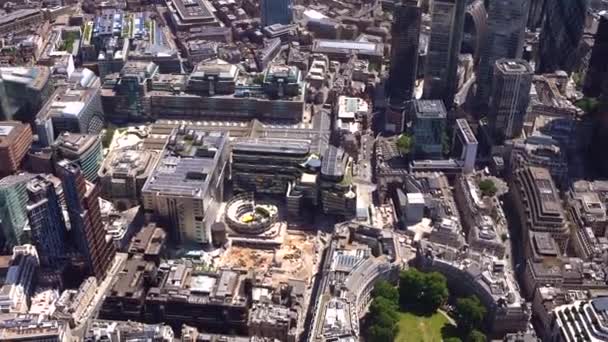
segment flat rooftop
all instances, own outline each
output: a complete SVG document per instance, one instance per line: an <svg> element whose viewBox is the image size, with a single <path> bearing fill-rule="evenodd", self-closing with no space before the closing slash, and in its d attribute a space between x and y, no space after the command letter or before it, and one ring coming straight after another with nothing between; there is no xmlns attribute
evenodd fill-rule
<svg viewBox="0 0 608 342"><path fill-rule="evenodd" d="M442 119L447 117L447 112L442 100L418 100L414 101L415 111L416 117L421 118L433 118Z"/></svg>
<svg viewBox="0 0 608 342"><path fill-rule="evenodd" d="M305 140L278 139L268 138L247 138L245 139L241 139L234 143L232 147L233 152L242 153L249 153L256 154L254 153L269 154L283 154L304 155L310 153L310 142Z"/></svg>
<svg viewBox="0 0 608 342"><path fill-rule="evenodd" d="M312 53L339 53L347 55L354 53L359 55L372 56L383 56L383 44L350 40L339 40L321 39L317 39L313 42Z"/></svg>

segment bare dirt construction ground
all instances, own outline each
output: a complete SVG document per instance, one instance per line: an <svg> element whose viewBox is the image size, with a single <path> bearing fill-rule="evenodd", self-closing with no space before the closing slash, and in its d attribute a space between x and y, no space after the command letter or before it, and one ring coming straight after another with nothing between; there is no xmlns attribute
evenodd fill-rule
<svg viewBox="0 0 608 342"><path fill-rule="evenodd" d="M314 234L298 234L286 233L283 243L279 249L275 250L258 249L246 247L232 246L221 256L218 265L222 267L239 268L249 270L255 270L258 275L266 278L273 283L285 282L289 279L299 279L309 281L312 275L315 262L316 246L316 239Z"/></svg>

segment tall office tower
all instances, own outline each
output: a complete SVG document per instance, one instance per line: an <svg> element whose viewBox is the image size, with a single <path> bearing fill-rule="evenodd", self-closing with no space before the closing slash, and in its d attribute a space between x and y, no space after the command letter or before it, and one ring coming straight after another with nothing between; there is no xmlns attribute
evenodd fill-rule
<svg viewBox="0 0 608 342"><path fill-rule="evenodd" d="M275 24L290 24L292 20L292 15L291 0L261 0L261 19L263 27L268 26Z"/></svg>
<svg viewBox="0 0 608 342"><path fill-rule="evenodd" d="M389 74L389 97L391 107L398 108L403 108L406 103L412 99L417 75L418 51L421 22L421 9L415 0L403 0L403 3L395 7L394 12L394 18L392 26L391 63Z"/></svg>
<svg viewBox="0 0 608 342"><path fill-rule="evenodd" d="M478 144L478 142L466 119L457 119L452 141L452 155L460 159L463 164L462 169L464 173L469 173L475 171L475 166Z"/></svg>
<svg viewBox="0 0 608 342"><path fill-rule="evenodd" d="M413 115L413 125L414 153L417 158L440 159L443 154L444 143L446 128L446 120L447 116L445 107L441 100L415 100L412 107Z"/></svg>
<svg viewBox="0 0 608 342"><path fill-rule="evenodd" d="M537 70L543 73L550 73L560 69L570 73L579 61L577 55L578 48L584 31L586 17L589 6L589 0L547 0L545 8L545 18L540 39L539 64Z"/></svg>
<svg viewBox="0 0 608 342"><path fill-rule="evenodd" d="M67 232L59 197L56 192L54 184L49 180L42 176L36 176L27 183L27 191L29 199L26 207L30 224L32 241L36 247L43 265L56 266L60 259L65 256L65 247L64 242L67 236Z"/></svg>
<svg viewBox="0 0 608 342"><path fill-rule="evenodd" d="M27 233L28 221L26 209L27 198L26 183L35 176L31 174L23 173L25 174L13 175L0 179L0 226L6 247L11 247L22 244L27 242L28 238Z"/></svg>
<svg viewBox="0 0 608 342"><path fill-rule="evenodd" d="M530 0L530 6L527 23L528 28L533 31L541 27L544 18L545 10L545 4L547 0Z"/></svg>
<svg viewBox="0 0 608 342"><path fill-rule="evenodd" d="M608 12L606 12L601 15L597 31L595 37L594 45L592 51L588 69L586 75L583 90L584 94L589 97L597 97L603 94L608 95L608 63L606 62L608 59Z"/></svg>
<svg viewBox="0 0 608 342"><path fill-rule="evenodd" d="M87 180L93 182L97 180L99 170L103 161L103 151L101 137L96 134L81 134L77 133L63 132L56 140L52 146L55 155L57 159L67 159L76 163L80 168Z"/></svg>
<svg viewBox="0 0 608 342"><path fill-rule="evenodd" d="M485 41L485 37L487 32L487 12L483 0L469 0L466 8L462 48L461 49L461 53L469 53L473 55L475 62L479 61L481 49Z"/></svg>
<svg viewBox="0 0 608 342"><path fill-rule="evenodd" d="M477 105L480 110L484 110L488 107L492 86L492 79L495 62L499 59L504 58L521 58L523 49L526 21L529 9L529 0L494 0L490 2L488 12L488 29L482 49L477 71Z"/></svg>
<svg viewBox="0 0 608 342"><path fill-rule="evenodd" d="M104 277L113 259L115 252L111 239L106 239L106 234L101 217L99 202L99 189L91 183L87 182L78 165L67 160L61 160L57 165L57 172L63 183L64 195L70 221L70 232L78 250L85 259L89 272L95 276L99 282Z"/></svg>
<svg viewBox="0 0 608 342"><path fill-rule="evenodd" d="M530 90L532 82L533 72L532 68L526 60L506 59L501 59L495 62L492 90L488 115L489 117L489 125L495 136L501 138L513 138L520 135L523 127L524 118L530 101Z"/></svg>
<svg viewBox="0 0 608 342"><path fill-rule="evenodd" d="M431 32L426 61L424 83L424 97L430 99L442 99L445 105L448 109L452 107L453 100L457 85L457 80L458 58L461 48L463 35L465 12L465 6L466 0L434 0L432 10Z"/></svg>

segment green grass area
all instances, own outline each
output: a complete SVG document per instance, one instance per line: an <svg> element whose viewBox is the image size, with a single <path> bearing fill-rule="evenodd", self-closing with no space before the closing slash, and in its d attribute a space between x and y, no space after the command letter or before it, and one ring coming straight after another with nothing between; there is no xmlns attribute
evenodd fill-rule
<svg viewBox="0 0 608 342"><path fill-rule="evenodd" d="M399 332L394 342L436 342L441 341L445 338L453 336L454 326L449 323L447 318L442 314L438 312L430 316L421 316L408 312L399 312L400 318L398 323L399 327Z"/></svg>

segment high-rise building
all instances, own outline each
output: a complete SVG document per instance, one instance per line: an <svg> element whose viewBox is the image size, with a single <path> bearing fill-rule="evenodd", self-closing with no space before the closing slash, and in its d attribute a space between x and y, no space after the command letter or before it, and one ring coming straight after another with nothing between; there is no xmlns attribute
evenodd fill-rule
<svg viewBox="0 0 608 342"><path fill-rule="evenodd" d="M478 142L466 119L457 119L452 142L452 151L453 155L463 162L462 169L463 173L469 173L475 171L475 166L478 144Z"/></svg>
<svg viewBox="0 0 608 342"><path fill-rule="evenodd" d="M103 225L99 203L99 188L91 183L87 182L79 166L67 160L60 160L57 165L57 172L63 183L64 195L70 221L70 232L78 250L84 258L89 272L100 281L105 275L113 259L115 251L111 240L106 238L106 231Z"/></svg>
<svg viewBox="0 0 608 342"><path fill-rule="evenodd" d="M50 75L51 73L49 68L45 66L25 67L0 67L0 113L4 119L18 119L22 121L31 121L35 115L53 91L53 87Z"/></svg>
<svg viewBox="0 0 608 342"><path fill-rule="evenodd" d="M220 204L223 198L223 187L228 157L228 133L211 132L213 133L191 130L185 131L185 125L173 131L166 148L162 154L159 161L141 190L145 212L153 215L171 229L169 232L174 241L181 243L194 243L207 244L211 243L211 226L216 220Z"/></svg>
<svg viewBox="0 0 608 342"><path fill-rule="evenodd" d="M413 102L413 124L414 154L420 158L427 158L432 159L441 158L443 153L447 115L445 107L441 100L417 100Z"/></svg>
<svg viewBox="0 0 608 342"><path fill-rule="evenodd" d="M103 159L103 153L100 135L94 134L81 134L65 132L58 137L53 145L53 149L57 159L67 159L76 163L80 168L82 172L88 181L94 182L97 178Z"/></svg>
<svg viewBox="0 0 608 342"><path fill-rule="evenodd" d="M31 146L33 139L32 132L30 126L17 121L5 121L0 123L0 176L6 176L15 172L19 169L21 163Z"/></svg>
<svg viewBox="0 0 608 342"><path fill-rule="evenodd" d="M104 114L102 109L100 93L101 81L91 70L85 68L72 73L64 86L58 87L36 116L35 123L39 145L50 146L58 135L65 132L98 134L103 127Z"/></svg>
<svg viewBox="0 0 608 342"><path fill-rule="evenodd" d="M570 73L579 61L577 53L584 31L586 17L590 1L588 0L547 0L545 6L545 18L543 27L541 32L539 62L537 70L543 73L550 73L560 69Z"/></svg>
<svg viewBox="0 0 608 342"><path fill-rule="evenodd" d="M530 90L532 82L533 71L529 63L523 60L505 59L500 59L495 62L492 88L488 114L489 118L489 127L498 138L513 138L519 136L522 130L525 116L530 100Z"/></svg>
<svg viewBox="0 0 608 342"><path fill-rule="evenodd" d="M608 12L604 12L600 17L598 28L595 37L593 49L591 55L583 89L586 96L593 97L597 97L603 94L608 94L608 63L605 62L608 60Z"/></svg>
<svg viewBox="0 0 608 342"><path fill-rule="evenodd" d="M281 24L286 25L291 23L292 19L292 15L291 0L261 0L261 14L262 26L266 27L275 24Z"/></svg>
<svg viewBox="0 0 608 342"><path fill-rule="evenodd" d="M65 256L65 246L64 242L67 236L67 232L59 197L52 182L43 176L36 176L27 183L27 191L29 199L26 207L31 229L31 238L38 251L42 264L52 266L57 265L59 259Z"/></svg>
<svg viewBox="0 0 608 342"><path fill-rule="evenodd" d="M404 0L403 3L395 7L394 12L394 18L392 26L391 64L389 75L389 97L391 106L397 108L403 108L406 103L412 99L417 75L418 51L422 9L418 5L416 0ZM397 130L401 132L402 128Z"/></svg>
<svg viewBox="0 0 608 342"><path fill-rule="evenodd" d="M424 97L431 99L442 99L447 108L451 108L457 85L457 80L458 58L461 48L463 35L466 0L434 0L431 12L431 32L426 60L424 87Z"/></svg>
<svg viewBox="0 0 608 342"><path fill-rule="evenodd" d="M17 175L11 175L0 180L0 226L6 246L10 247L22 244L27 242L29 229L26 208L28 197L27 198L26 184L34 175L25 173Z"/></svg>
<svg viewBox="0 0 608 342"><path fill-rule="evenodd" d="M494 67L496 60L503 58L521 58L523 50L525 28L529 7L529 0L495 0L490 2L488 10L488 30L483 44L477 71L477 103L480 109L485 109L488 105L491 92Z"/></svg>

